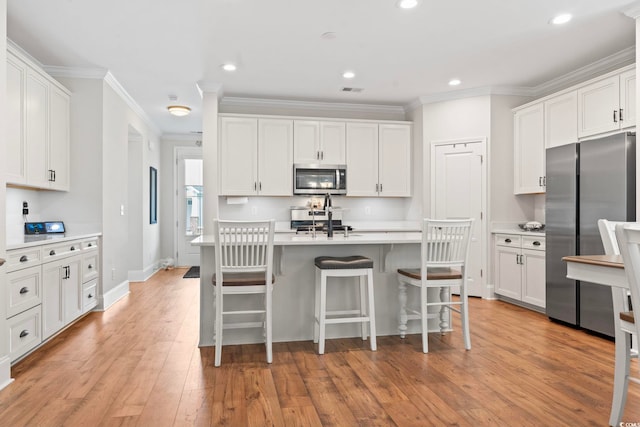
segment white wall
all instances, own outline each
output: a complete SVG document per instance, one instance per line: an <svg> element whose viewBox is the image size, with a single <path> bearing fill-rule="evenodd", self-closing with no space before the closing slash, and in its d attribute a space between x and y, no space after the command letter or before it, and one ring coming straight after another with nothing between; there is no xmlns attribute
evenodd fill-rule
<svg viewBox="0 0 640 427"><path fill-rule="evenodd" d="M127 169L128 175L128 199L126 208L128 212L125 211L128 218L128 259L129 263L128 268L128 279L132 281L138 280L144 270L143 261L143 227L144 221L149 219L143 217L143 202L145 198L143 187L143 169L142 150L143 140L141 135L135 130L130 127L128 141L128 165Z"/></svg>

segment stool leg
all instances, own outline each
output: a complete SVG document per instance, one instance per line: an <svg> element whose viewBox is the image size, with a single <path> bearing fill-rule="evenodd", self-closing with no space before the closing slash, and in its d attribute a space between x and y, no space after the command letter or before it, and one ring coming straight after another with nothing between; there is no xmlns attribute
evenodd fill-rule
<svg viewBox="0 0 640 427"><path fill-rule="evenodd" d="M630 334L620 331L616 331L615 352L614 384L611 410L609 424L611 426L619 426L622 418L627 397L628 386L630 373Z"/></svg>
<svg viewBox="0 0 640 427"><path fill-rule="evenodd" d="M446 330L449 326L447 317L448 313L448 306L444 305L440 305L440 321L439 325L441 334L444 335ZM446 286L442 286L440 289L440 302L450 302L451 292L450 287Z"/></svg>
<svg viewBox="0 0 640 427"><path fill-rule="evenodd" d="M423 349L423 353L428 353L428 321L427 298L427 294L428 290L425 286L421 286L420 293L420 298L421 310L420 308L421 316L422 338Z"/></svg>
<svg viewBox="0 0 640 427"><path fill-rule="evenodd" d="M407 300L407 296L406 283L399 279L399 303L400 307L399 318L399 322L398 331L399 329L400 338L406 338L407 324L408 319L406 309Z"/></svg>
<svg viewBox="0 0 640 427"><path fill-rule="evenodd" d="M319 333L318 354L324 354L325 335L326 325L326 299L327 277L324 271L321 270L320 291L320 297L319 320Z"/></svg>
<svg viewBox="0 0 640 427"><path fill-rule="evenodd" d="M314 332L314 337L313 342L318 344L319 334L319 330L320 308L320 286L321 274L320 269L316 268L315 271L315 297Z"/></svg>
<svg viewBox="0 0 640 427"><path fill-rule="evenodd" d="M266 295L265 296L265 313L266 345L267 363L272 363L273 358L272 347L272 287L271 283L266 283L265 288Z"/></svg>
<svg viewBox="0 0 640 427"><path fill-rule="evenodd" d="M468 304L467 283L465 279L460 287L461 311L460 310L461 316L462 330L463 334L465 349L470 350L471 348L469 322ZM449 298L451 301L451 292L449 292ZM463 274L466 274L466 270L463 269Z"/></svg>
<svg viewBox="0 0 640 427"><path fill-rule="evenodd" d="M363 317L367 316L367 309L366 307L367 303L365 283L365 276L359 276L358 279L359 283L360 297L360 316ZM366 322L362 321L361 324L361 331L362 341L366 340L367 336L367 327Z"/></svg>
<svg viewBox="0 0 640 427"><path fill-rule="evenodd" d="M374 299L373 276L373 269L368 269L367 274L368 290L369 318L370 336L371 350L376 352L377 348L376 334L375 317L375 303Z"/></svg>

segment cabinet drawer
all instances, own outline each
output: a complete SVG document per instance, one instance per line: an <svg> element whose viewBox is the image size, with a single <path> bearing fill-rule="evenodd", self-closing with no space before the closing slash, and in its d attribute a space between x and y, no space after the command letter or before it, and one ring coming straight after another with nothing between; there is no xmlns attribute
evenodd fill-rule
<svg viewBox="0 0 640 427"><path fill-rule="evenodd" d="M521 247L521 235L496 234L496 245L502 246L515 247Z"/></svg>
<svg viewBox="0 0 640 427"><path fill-rule="evenodd" d="M82 259L82 282L84 283L88 281L98 277L98 254L95 250L94 252L90 252L84 255Z"/></svg>
<svg viewBox="0 0 640 427"><path fill-rule="evenodd" d="M79 253L82 247L80 241L71 241L58 244L47 245L42 247L43 258L43 262L47 262L55 259L59 259L72 254Z"/></svg>
<svg viewBox="0 0 640 427"><path fill-rule="evenodd" d="M525 249L541 250L545 250L545 237L527 236L523 236L522 241L522 248Z"/></svg>
<svg viewBox="0 0 640 427"><path fill-rule="evenodd" d="M35 306L41 303L41 267L38 266L12 272L7 274L7 317L10 317Z"/></svg>
<svg viewBox="0 0 640 427"><path fill-rule="evenodd" d="M11 360L14 361L40 344L42 339L41 330L41 306L38 305L9 319L7 322L9 330L9 355Z"/></svg>
<svg viewBox="0 0 640 427"><path fill-rule="evenodd" d="M84 284L83 287L83 313L86 313L97 305L97 279L92 281Z"/></svg>
<svg viewBox="0 0 640 427"><path fill-rule="evenodd" d="M88 250L97 250L98 248L98 238L96 237L97 238L93 238L85 240L81 243L81 246L83 251Z"/></svg>
<svg viewBox="0 0 640 427"><path fill-rule="evenodd" d="M40 264L41 260L41 250L39 246L34 248L30 248L11 250L7 251L7 260L6 264L7 272L9 272L25 268Z"/></svg>

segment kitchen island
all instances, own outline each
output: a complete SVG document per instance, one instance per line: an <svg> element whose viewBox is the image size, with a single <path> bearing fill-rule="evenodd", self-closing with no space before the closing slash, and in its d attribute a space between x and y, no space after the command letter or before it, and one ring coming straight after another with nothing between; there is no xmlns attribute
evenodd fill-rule
<svg viewBox="0 0 640 427"><path fill-rule="evenodd" d="M330 239L324 234L318 234L315 238L309 234L296 234L292 232L276 232L274 239L274 273L276 277L273 295L273 333L275 342L309 340L313 338L314 285L315 275L314 258L321 255L337 256L364 255L374 260L374 283L377 335L398 335L398 283L396 277L396 269L419 266L421 233L416 231L370 232L352 232L348 237L337 233ZM214 270L214 236L203 235L194 240L192 244L200 247L200 346L212 346L214 326L213 299L214 290L211 281ZM235 330L224 337L226 344L254 343L263 342L262 330ZM355 304L355 285L332 290L328 303L334 306L344 304L341 308ZM360 325L356 324L335 325L327 330L327 338L360 336ZM409 324L409 333L419 332L419 324ZM435 322L432 330L441 330ZM354 279L344 278L345 282Z"/></svg>

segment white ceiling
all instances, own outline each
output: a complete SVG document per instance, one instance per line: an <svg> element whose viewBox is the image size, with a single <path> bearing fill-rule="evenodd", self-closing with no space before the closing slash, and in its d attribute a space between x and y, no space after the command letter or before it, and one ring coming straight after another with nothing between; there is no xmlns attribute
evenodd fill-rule
<svg viewBox="0 0 640 427"><path fill-rule="evenodd" d="M242 97L405 106L418 98L458 90L492 87L534 87L635 45L635 22L620 11L634 2L629 0L423 0L415 10L397 9L395 0L130 0L8 0L8 37L46 66L108 69L163 133L187 133L201 130L201 100L196 86L198 82L222 85L225 97ZM194 114L183 118L171 117L166 110L170 95L177 95L179 103L191 106ZM575 19L560 28L548 23L559 12L571 12ZM230 75L219 67L228 60L238 64L238 70ZM347 68L356 72L356 78L346 81L341 75ZM453 76L463 81L455 90L446 84ZM363 88L361 93L341 93L344 86ZM333 31L336 37L330 41L320 36Z"/></svg>

